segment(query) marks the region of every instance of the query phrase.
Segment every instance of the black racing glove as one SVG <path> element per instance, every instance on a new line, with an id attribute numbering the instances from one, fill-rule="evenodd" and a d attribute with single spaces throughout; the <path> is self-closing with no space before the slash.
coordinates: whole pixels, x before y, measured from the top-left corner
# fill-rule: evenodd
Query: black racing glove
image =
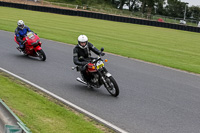
<path id="1" fill-rule="evenodd" d="M 85 66 L 89 63 L 87 61 L 84 61 L 80 63 L 83 65 L 81 66 Z"/>
<path id="2" fill-rule="evenodd" d="M 100 55 L 103 56 L 106 54 L 102 52 Z"/>

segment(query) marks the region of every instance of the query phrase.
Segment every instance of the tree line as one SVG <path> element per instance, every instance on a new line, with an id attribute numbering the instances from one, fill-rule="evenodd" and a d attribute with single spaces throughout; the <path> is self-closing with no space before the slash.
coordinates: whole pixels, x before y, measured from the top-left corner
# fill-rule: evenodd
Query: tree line
<path id="1" fill-rule="evenodd" d="M 186 12 L 187 11 L 185 15 L 187 19 L 188 18 L 198 20 L 200 20 L 200 6 L 193 6 L 189 7 L 187 3 L 183 2 L 180 1 L 182 0 L 75 0 L 77 4 L 84 4 L 91 5 L 95 3 L 96 4 L 109 4 L 114 7 L 120 10 L 122 10 L 124 5 L 126 5 L 130 8 L 128 10 L 131 12 L 139 12 L 148 14 L 153 15 L 160 15 L 174 17 L 183 18 L 185 11 L 186 8 Z M 63 0 L 66 1 L 75 1 L 73 0 Z"/>

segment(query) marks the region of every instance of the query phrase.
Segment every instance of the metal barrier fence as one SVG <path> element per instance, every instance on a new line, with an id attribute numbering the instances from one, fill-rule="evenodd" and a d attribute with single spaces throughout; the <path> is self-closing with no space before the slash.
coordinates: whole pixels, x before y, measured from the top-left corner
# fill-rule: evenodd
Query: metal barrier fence
<path id="1" fill-rule="evenodd" d="M 185 25 L 175 24 L 163 22 L 154 21 L 142 19 L 134 18 L 130 17 L 120 16 L 113 15 L 87 11 L 81 10 L 64 9 L 58 8 L 49 7 L 33 5 L 28 5 L 24 4 L 14 3 L 4 2 L 0 1 L 0 6 L 3 6 L 17 8 L 29 10 L 39 11 L 44 12 L 56 13 L 59 14 L 76 16 L 87 17 L 91 18 L 107 20 L 121 22 L 137 24 L 152 26 L 167 28 L 179 30 L 189 31 L 194 32 L 200 32 L 200 28 L 198 27 L 189 26 Z"/>
<path id="2" fill-rule="evenodd" d="M 31 133 L 30 129 L 26 127 L 26 126 L 13 112 L 0 98 L 0 133 Z"/>

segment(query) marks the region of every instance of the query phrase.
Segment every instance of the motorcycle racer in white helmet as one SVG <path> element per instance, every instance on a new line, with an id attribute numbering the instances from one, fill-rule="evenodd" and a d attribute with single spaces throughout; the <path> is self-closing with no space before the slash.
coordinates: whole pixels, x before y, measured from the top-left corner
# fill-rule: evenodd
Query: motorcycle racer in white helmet
<path id="1" fill-rule="evenodd" d="M 78 44 L 74 47 L 73 52 L 73 61 L 75 65 L 78 65 L 81 72 L 85 78 L 84 80 L 86 79 L 87 81 L 87 77 L 85 77 L 85 75 L 86 71 L 85 73 L 86 67 L 85 69 L 86 64 L 88 64 L 91 60 L 91 51 L 98 55 L 104 56 L 106 54 L 102 52 L 95 47 L 92 43 L 88 42 L 88 37 L 85 35 L 80 35 L 78 38 Z"/>
<path id="2" fill-rule="evenodd" d="M 78 38 L 78 46 L 83 49 L 87 48 L 88 43 L 88 39 L 86 35 L 80 35 Z"/>
<path id="3" fill-rule="evenodd" d="M 23 21 L 24 20 L 20 20 L 17 22 L 18 28 L 23 29 L 25 25 Z"/>
<path id="4" fill-rule="evenodd" d="M 24 24 L 26 23 L 23 22 L 23 20 L 19 20 L 17 23 L 17 27 L 15 31 L 16 39 L 19 43 L 20 45 L 20 49 L 24 50 L 25 47 L 24 46 L 25 41 L 23 41 L 23 39 L 27 33 L 27 32 L 31 32 L 30 28 Z"/>

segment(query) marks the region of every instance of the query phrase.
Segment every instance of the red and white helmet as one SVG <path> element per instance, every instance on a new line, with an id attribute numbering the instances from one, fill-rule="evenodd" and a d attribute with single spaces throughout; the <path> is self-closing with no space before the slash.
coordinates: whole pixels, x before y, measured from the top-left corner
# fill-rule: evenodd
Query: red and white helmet
<path id="1" fill-rule="evenodd" d="M 78 38 L 78 43 L 79 47 L 83 49 L 87 48 L 88 42 L 88 37 L 85 35 L 80 35 Z M 84 46 L 83 46 L 79 43 L 84 42 L 87 44 Z"/>
<path id="2" fill-rule="evenodd" d="M 25 25 L 23 21 L 24 20 L 19 20 L 17 23 L 18 27 L 21 29 L 23 29 Z"/>

